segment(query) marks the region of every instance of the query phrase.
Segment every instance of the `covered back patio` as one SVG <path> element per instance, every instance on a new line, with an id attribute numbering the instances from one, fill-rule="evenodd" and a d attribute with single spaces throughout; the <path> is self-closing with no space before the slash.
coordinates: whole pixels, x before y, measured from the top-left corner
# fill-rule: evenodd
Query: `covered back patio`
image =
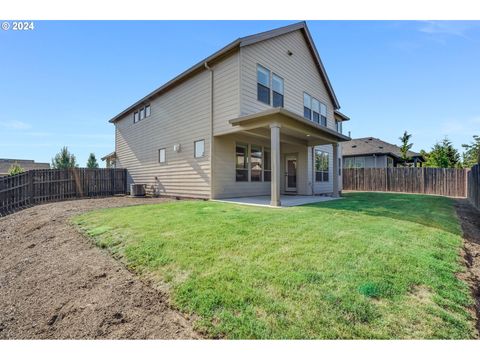
<path id="1" fill-rule="evenodd" d="M 270 206 L 281 206 L 283 201 L 288 204 L 295 203 L 294 197 L 285 195 L 296 195 L 297 201 L 304 202 L 308 197 L 308 202 L 315 202 L 329 199 L 324 196 L 315 196 L 314 186 L 315 182 L 314 161 L 314 147 L 318 145 L 332 145 L 333 153 L 333 158 L 331 170 L 331 180 L 332 186 L 329 192 L 330 197 L 339 197 L 338 142 L 350 140 L 347 136 L 325 126 L 318 124 L 282 108 L 276 108 L 230 120 L 233 129 L 221 134 L 216 134 L 217 141 L 220 145 L 222 137 L 227 137 L 231 139 L 257 139 L 269 144 L 271 173 L 269 182 L 260 185 L 265 191 L 268 184 L 270 194 L 268 202 Z M 237 191 L 233 197 L 222 196 L 223 200 L 231 200 L 236 199 L 241 203 L 241 197 L 251 197 L 250 203 L 258 202 L 264 205 L 266 197 L 264 193 L 254 194 L 247 191 L 243 192 Z M 242 184 L 236 182 L 237 188 L 242 188 Z M 217 151 L 221 153 L 222 149 L 215 146 Z M 254 198 L 250 195 L 262 195 Z M 281 177 L 283 169 L 285 177 Z M 224 169 L 218 169 L 217 174 Z M 293 172 L 296 176 L 289 176 Z"/>

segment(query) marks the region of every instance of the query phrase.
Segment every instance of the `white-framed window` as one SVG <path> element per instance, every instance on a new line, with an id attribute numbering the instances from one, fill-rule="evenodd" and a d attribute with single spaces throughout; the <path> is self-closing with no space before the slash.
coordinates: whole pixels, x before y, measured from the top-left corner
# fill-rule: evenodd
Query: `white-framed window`
<path id="1" fill-rule="evenodd" d="M 257 100 L 266 104 L 270 106 L 270 71 L 266 68 L 260 65 L 257 65 Z"/>
<path id="2" fill-rule="evenodd" d="M 272 106 L 275 107 L 283 107 L 284 105 L 284 79 L 279 76 L 273 73 L 272 78 Z"/>
<path id="3" fill-rule="evenodd" d="M 319 122 L 320 124 L 320 103 L 317 99 L 313 98 L 312 101 L 312 121 L 313 121 L 318 124 Z"/>
<path id="4" fill-rule="evenodd" d="M 324 126 L 327 126 L 327 107 L 324 103 L 320 103 L 320 124 Z"/>
<path id="5" fill-rule="evenodd" d="M 200 158 L 205 156 L 205 140 L 202 139 L 194 142 L 194 157 L 196 158 Z"/>
<path id="6" fill-rule="evenodd" d="M 329 154 L 326 152 L 316 148 L 315 151 L 315 181 L 318 182 L 325 182 L 329 181 Z"/>
<path id="7" fill-rule="evenodd" d="M 311 116 L 312 110 L 311 111 L 312 105 L 312 97 L 308 94 L 304 92 L 304 117 L 310 120 L 311 120 Z"/>
<path id="8" fill-rule="evenodd" d="M 270 148 L 264 148 L 264 168 L 263 172 L 264 172 L 263 178 L 265 182 L 270 182 L 271 180 L 271 153 Z"/>
<path id="9" fill-rule="evenodd" d="M 143 107 L 138 110 L 134 111 L 134 123 L 136 123 L 150 116 L 151 114 L 151 107 L 149 103 L 148 105 L 147 105 Z"/>
<path id="10" fill-rule="evenodd" d="M 159 160 L 158 160 L 161 164 L 166 162 L 166 149 L 164 148 L 160 148 L 158 152 L 159 152 Z"/>
<path id="11" fill-rule="evenodd" d="M 236 165 L 235 163 L 236 168 L 236 181 L 241 182 L 248 181 L 248 172 L 249 174 L 248 165 L 248 145 L 236 143 Z"/>
<path id="12" fill-rule="evenodd" d="M 394 161 L 391 157 L 387 156 L 387 167 L 389 168 L 393 168 L 394 166 Z"/>
<path id="13" fill-rule="evenodd" d="M 336 121 L 336 128 L 337 132 L 342 133 L 343 129 L 342 128 L 342 121 Z"/>
<path id="14" fill-rule="evenodd" d="M 250 156 L 250 181 L 254 182 L 258 182 L 262 181 L 263 158 L 263 154 L 262 147 L 260 146 L 255 145 L 251 145 Z"/>

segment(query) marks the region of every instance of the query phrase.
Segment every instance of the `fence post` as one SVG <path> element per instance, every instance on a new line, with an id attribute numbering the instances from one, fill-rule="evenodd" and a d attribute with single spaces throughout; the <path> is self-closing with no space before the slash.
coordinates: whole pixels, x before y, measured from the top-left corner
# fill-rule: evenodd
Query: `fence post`
<path id="1" fill-rule="evenodd" d="M 28 174 L 28 178 L 29 184 L 28 188 L 29 190 L 29 202 L 32 206 L 33 205 L 35 200 L 34 187 L 34 170 L 30 170 L 27 174 Z"/>

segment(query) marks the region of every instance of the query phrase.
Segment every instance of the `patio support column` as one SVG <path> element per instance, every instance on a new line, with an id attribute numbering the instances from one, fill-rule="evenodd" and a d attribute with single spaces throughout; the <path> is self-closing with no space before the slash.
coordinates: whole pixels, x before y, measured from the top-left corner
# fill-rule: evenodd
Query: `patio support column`
<path id="1" fill-rule="evenodd" d="M 339 179 L 338 158 L 338 145 L 339 144 L 335 143 L 332 145 L 333 149 L 333 177 L 333 197 L 338 197 L 339 195 Z"/>
<path id="2" fill-rule="evenodd" d="M 280 195 L 280 181 L 281 177 L 280 170 L 280 129 L 281 125 L 277 123 L 270 124 L 271 138 L 271 206 L 281 206 Z"/>

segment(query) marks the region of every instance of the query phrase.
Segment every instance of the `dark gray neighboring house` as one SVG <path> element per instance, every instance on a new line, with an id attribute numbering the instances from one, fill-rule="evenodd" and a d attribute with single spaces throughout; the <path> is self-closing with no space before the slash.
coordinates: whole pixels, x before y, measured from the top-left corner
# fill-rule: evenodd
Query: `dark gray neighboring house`
<path id="1" fill-rule="evenodd" d="M 33 160 L 11 159 L 0 159 L 0 176 L 4 176 L 8 175 L 9 169 L 10 169 L 12 165 L 16 164 L 18 165 L 26 171 L 30 170 L 41 169 L 50 169 L 50 164 L 48 163 L 37 163 Z"/>
<path id="2" fill-rule="evenodd" d="M 376 138 L 372 137 L 367 137 L 365 138 L 353 139 L 342 144 L 342 148 L 343 168 L 382 168 L 403 166 L 402 155 L 399 147 Z M 421 154 L 411 151 L 407 152 L 411 160 L 407 164 L 407 166 L 421 167 L 425 160 Z"/>

